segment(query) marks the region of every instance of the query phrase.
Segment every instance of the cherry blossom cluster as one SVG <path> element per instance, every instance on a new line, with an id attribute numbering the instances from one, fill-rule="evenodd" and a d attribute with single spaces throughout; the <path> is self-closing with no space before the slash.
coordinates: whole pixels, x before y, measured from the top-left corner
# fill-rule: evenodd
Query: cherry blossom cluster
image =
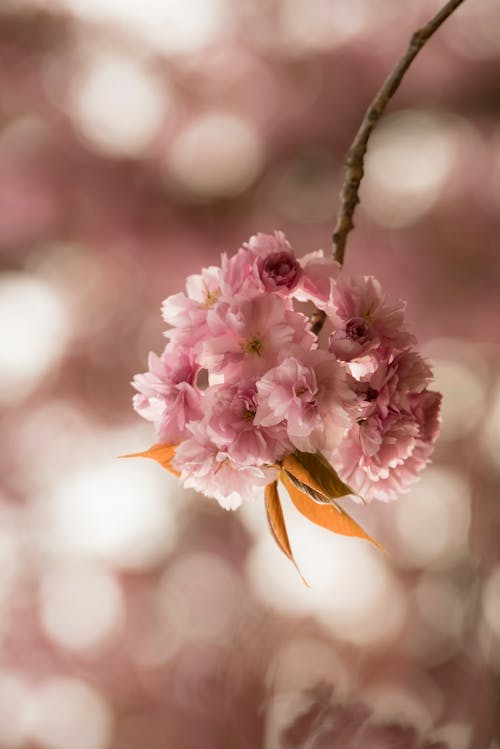
<path id="1" fill-rule="evenodd" d="M 282 232 L 255 235 L 232 256 L 222 255 L 220 266 L 213 266 L 187 278 L 186 291 L 166 298 L 162 308 L 168 342 L 161 356 L 150 353 L 148 372 L 136 375 L 132 384 L 138 392 L 132 400 L 137 413 L 154 424 L 157 442 L 176 445 L 172 466 L 180 473 L 182 483 L 218 500 L 223 507 L 234 509 L 244 500 L 262 494 L 262 488 L 279 477 L 280 461 L 296 450 L 323 454 L 340 476 L 363 500 L 392 500 L 407 488 L 428 461 L 439 430 L 440 394 L 427 388 L 433 376 L 428 363 L 414 350 L 415 338 L 404 328 L 404 303 L 388 304 L 377 281 L 371 276 L 347 277 L 340 273 L 340 266 L 319 250 L 298 258 Z M 326 315 L 320 334 L 314 334 L 310 315 L 318 309 Z"/>

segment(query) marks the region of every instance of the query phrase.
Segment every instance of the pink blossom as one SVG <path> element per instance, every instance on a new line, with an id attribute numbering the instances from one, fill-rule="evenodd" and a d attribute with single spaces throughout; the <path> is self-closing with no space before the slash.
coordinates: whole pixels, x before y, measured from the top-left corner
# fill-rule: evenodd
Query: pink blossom
<path id="1" fill-rule="evenodd" d="M 223 296 L 226 301 L 230 301 L 237 297 L 241 297 L 248 300 L 268 291 L 282 290 L 281 287 L 290 288 L 292 279 L 293 271 L 296 262 L 292 247 L 282 232 L 276 232 L 272 235 L 260 233 L 251 237 L 233 256 L 229 257 L 224 253 L 221 260 L 222 271 L 221 275 Z M 279 263 L 268 260 L 269 256 L 286 258 L 288 269 L 280 274 L 279 269 Z M 282 281 L 282 283 L 274 283 L 274 277 Z M 297 277 L 300 270 L 297 268 Z"/>
<path id="2" fill-rule="evenodd" d="M 173 467 L 181 473 L 181 481 L 186 488 L 192 488 L 208 496 L 216 499 L 224 509 L 235 509 L 244 501 L 261 497 L 263 488 L 277 478 L 277 470 L 264 466 L 240 465 L 231 459 L 226 449 L 221 449 L 211 440 L 204 421 L 190 424 L 191 435 L 181 443 L 177 449 L 172 463 Z"/>
<path id="3" fill-rule="evenodd" d="M 412 448 L 406 458 L 402 458 L 395 464 L 378 473 L 373 469 L 375 462 L 371 462 L 365 455 L 361 447 L 361 442 L 354 427 L 348 434 L 340 447 L 330 458 L 332 463 L 344 481 L 350 485 L 365 501 L 379 500 L 384 501 L 394 501 L 402 494 L 409 491 L 411 485 L 417 481 L 420 473 L 428 463 L 433 449 L 433 443 L 427 442 L 415 437 Z M 384 434 L 385 441 L 401 438 L 401 434 L 389 429 Z"/>
<path id="4" fill-rule="evenodd" d="M 416 445 L 417 425 L 409 416 L 392 414 L 386 420 L 382 419 L 378 416 L 372 416 L 354 425 L 349 432 L 340 446 L 330 458 L 331 462 L 343 480 L 351 486 L 353 490 L 367 501 L 372 499 L 389 500 L 394 499 L 399 488 L 398 471 L 410 457 Z"/>
<path id="5" fill-rule="evenodd" d="M 315 337 L 309 330 L 309 323 L 304 315 L 287 309 L 283 300 L 276 295 L 270 294 L 248 301 L 237 302 L 232 304 L 220 304 L 214 309 L 209 311 L 207 319 L 208 332 L 206 336 L 198 345 L 198 357 L 201 364 L 211 372 L 224 372 L 226 382 L 242 376 L 246 379 L 263 373 L 275 365 L 287 347 L 296 344 L 307 350 L 311 348 L 315 341 Z"/>
<path id="6" fill-rule="evenodd" d="M 134 407 L 145 418 L 153 422 L 159 440 L 177 445 L 173 466 L 179 469 L 184 484 L 215 498 L 225 507 L 237 507 L 243 499 L 255 497 L 277 474 L 274 466 L 295 449 L 326 454 L 343 479 L 367 499 L 391 499 L 408 487 L 428 461 L 439 430 L 440 395 L 427 389 L 433 375 L 429 366 L 413 348 L 414 338 L 404 329 L 403 304 L 388 305 L 374 277 L 337 278 L 341 266 L 318 250 L 297 261 L 292 247 L 282 232 L 255 235 L 231 257 L 222 254 L 221 267 L 209 267 L 187 279 L 185 292 L 168 297 L 163 304 L 163 318 L 172 327 L 166 334 L 171 340 L 161 357 L 150 354 L 149 371 L 134 378 Z M 293 308 L 294 301 L 311 302 L 326 313 L 332 328 L 328 350 L 318 349 L 321 342 L 311 331 L 310 319 Z"/>
<path id="7" fill-rule="evenodd" d="M 221 273 L 220 268 L 213 266 L 202 269 L 201 274 L 190 275 L 186 281 L 186 294 L 182 292 L 168 297 L 162 304 L 162 311 L 163 319 L 174 328 L 166 332 L 167 336 L 179 344 L 188 345 L 201 338 L 205 333 L 208 310 L 218 303 L 221 292 Z"/>
<path id="8" fill-rule="evenodd" d="M 296 259 L 292 247 L 280 231 L 273 235 L 259 234 L 250 238 L 249 242 L 229 259 L 225 253 L 222 257 L 222 282 L 223 296 L 228 300 L 241 296 L 249 299 L 266 292 L 275 292 L 285 296 L 290 295 L 300 279 L 302 271 L 299 263 Z"/>
<path id="9" fill-rule="evenodd" d="M 151 352 L 148 359 L 149 371 L 135 376 L 132 384 L 138 392 L 133 399 L 134 409 L 145 419 L 153 422 L 159 441 L 178 444 L 186 433 L 186 424 L 191 420 L 201 418 L 200 394 L 194 386 L 197 367 L 194 360 L 192 351 L 178 347 L 174 349 L 167 346 L 161 357 Z"/>
<path id="10" fill-rule="evenodd" d="M 442 394 L 434 391 L 425 390 L 417 394 L 412 394 L 409 399 L 410 403 L 410 411 L 414 416 L 419 427 L 419 439 L 426 444 L 434 445 L 439 433 L 441 421 L 441 412 Z"/>
<path id="11" fill-rule="evenodd" d="M 223 253 L 221 260 L 221 269 L 222 293 L 223 299 L 229 302 L 239 297 L 249 300 L 261 294 L 265 291 L 257 269 L 257 262 L 258 256 L 253 252 L 247 249 L 240 248 L 236 254 L 230 257 Z"/>
<path id="12" fill-rule="evenodd" d="M 331 280 L 337 277 L 340 270 L 340 266 L 337 262 L 330 258 L 324 256 L 323 250 L 317 250 L 306 255 L 299 260 L 302 270 L 301 278 L 297 287 L 294 291 L 294 297 L 301 302 L 313 302 L 320 309 L 325 309 L 330 296 Z"/>
<path id="13" fill-rule="evenodd" d="M 354 398 L 346 383 L 345 374 L 333 356 L 326 352 L 316 351 L 302 352 L 287 358 L 257 381 L 258 405 L 255 422 L 262 426 L 273 426 L 286 420 L 288 437 L 294 446 L 303 451 L 329 450 L 338 445 L 346 429 L 350 424 L 347 408 Z"/>
<path id="14" fill-rule="evenodd" d="M 216 445 L 225 449 L 232 460 L 242 465 L 252 465 L 273 464 L 282 459 L 294 449 L 287 437 L 285 424 L 279 424 L 266 427 L 254 423 L 257 409 L 255 383 L 248 383 L 229 385 L 217 385 L 208 389 L 204 401 L 204 407 L 206 414 L 207 433 Z"/>
<path id="15" fill-rule="evenodd" d="M 349 431 L 342 443 L 331 457 L 331 461 L 343 479 L 366 500 L 377 499 L 386 501 L 396 499 L 398 495 L 408 490 L 428 461 L 439 431 L 441 394 L 425 390 L 408 396 L 409 410 L 400 410 L 394 407 L 387 409 L 375 409 L 368 417 L 359 419 Z"/>
<path id="16" fill-rule="evenodd" d="M 330 349 L 340 360 L 349 361 L 364 356 L 378 347 L 383 346 L 398 349 L 406 348 L 415 342 L 415 338 L 405 330 L 403 321 L 404 303 L 400 302 L 394 305 L 387 305 L 379 283 L 371 275 L 346 279 L 339 279 L 331 285 L 331 293 L 326 309 L 326 313 L 333 325 L 334 329 L 330 337 Z"/>
<path id="17" fill-rule="evenodd" d="M 292 248 L 285 235 L 282 231 L 275 231 L 272 235 L 264 233 L 259 233 L 251 237 L 243 246 L 259 257 L 265 257 L 270 254 L 283 252 L 288 253 L 293 252 Z"/>
<path id="18" fill-rule="evenodd" d="M 359 381 L 351 380 L 352 389 L 357 394 L 359 411 L 357 423 L 353 425 L 332 458 L 335 466 L 342 478 L 367 500 L 374 498 L 385 500 L 394 499 L 412 483 L 427 462 L 439 430 L 440 395 L 426 389 L 432 375 L 429 365 L 414 351 L 390 353 L 387 359 L 382 359 L 375 371 L 364 376 Z"/>
<path id="19" fill-rule="evenodd" d="M 266 258 L 258 262 L 259 274 L 263 285 L 266 291 L 288 294 L 295 288 L 301 276 L 301 267 L 291 252 L 282 251 L 269 254 Z"/>
<path id="20" fill-rule="evenodd" d="M 385 419 L 391 410 L 397 412 L 404 410 L 409 412 L 410 408 L 409 395 L 422 392 L 432 379 L 432 372 L 428 364 L 419 354 L 413 351 L 403 351 L 389 354 L 378 363 L 378 367 L 374 371 L 362 376 L 360 380 L 353 383 L 353 388 L 360 398 L 360 406 L 363 416 L 366 417 L 377 412 Z"/>

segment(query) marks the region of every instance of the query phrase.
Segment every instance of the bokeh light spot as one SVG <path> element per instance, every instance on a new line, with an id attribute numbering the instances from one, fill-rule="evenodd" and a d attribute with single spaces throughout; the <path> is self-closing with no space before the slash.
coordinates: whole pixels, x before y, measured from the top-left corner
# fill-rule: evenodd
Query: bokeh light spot
<path id="1" fill-rule="evenodd" d="M 5 273 L 0 276 L 0 391 L 0 402 L 12 403 L 28 395 L 40 382 L 50 369 L 54 367 L 64 350 L 69 336 L 69 321 L 62 300 L 49 285 L 33 276 L 20 273 Z"/>
<path id="2" fill-rule="evenodd" d="M 232 114 L 212 111 L 190 121 L 172 142 L 167 158 L 167 167 L 170 174 L 182 189 L 193 196 L 202 199 L 219 198 L 238 194 L 250 186 L 260 171 L 263 160 L 263 146 L 262 139 L 254 125 L 238 116 Z"/>
<path id="3" fill-rule="evenodd" d="M 447 637 L 454 639 L 460 637 L 464 624 L 464 613 L 463 597 L 459 589 L 446 578 L 433 575 L 424 575 L 417 585 L 416 592 L 416 599 L 419 610 L 425 620 L 437 631 Z"/>
<path id="4" fill-rule="evenodd" d="M 189 0 L 189 4 L 181 0 L 119 0 L 58 0 L 70 10 L 81 17 L 113 27 L 118 27 L 129 34 L 137 37 L 156 52 L 174 54 L 190 54 L 213 42 L 224 31 L 227 20 L 226 5 L 225 0 Z"/>
<path id="5" fill-rule="evenodd" d="M 50 552 L 78 554 L 93 556 L 127 569 L 143 569 L 156 565 L 168 552 L 174 542 L 175 524 L 174 496 L 169 495 L 169 481 L 164 479 L 164 473 L 157 465 L 137 459 L 127 461 L 115 459 L 113 463 L 99 464 L 80 469 L 63 477 L 50 496 L 43 499 L 40 509 L 43 528 L 43 542 Z"/>
<path id="6" fill-rule="evenodd" d="M 384 0 L 352 0 L 347 4 L 342 0 L 318 0 L 312 3 L 305 3 L 301 0 L 282 0 L 279 4 L 279 29 L 284 41 L 295 54 L 309 52 L 319 49 L 329 49 L 348 43 L 368 29 L 373 33 L 380 25 L 390 24 L 396 10 L 395 4 Z"/>
<path id="7" fill-rule="evenodd" d="M 121 589 L 115 576 L 103 566 L 87 562 L 68 561 L 63 565 L 55 566 L 44 573 L 42 577 L 40 598 L 42 623 L 46 632 L 55 643 L 71 650 L 85 651 L 104 645 L 117 630 L 123 619 L 124 613 L 124 602 Z"/>
<path id="8" fill-rule="evenodd" d="M 442 359 L 436 361 L 434 369 L 435 380 L 434 388 L 443 394 L 441 439 L 446 440 L 457 439 L 472 431 L 482 416 L 484 404 L 484 393 L 482 384 L 477 374 L 464 363 L 451 360 Z"/>
<path id="9" fill-rule="evenodd" d="M 70 110 L 73 116 L 77 127 L 85 138 L 100 151 L 115 155 L 127 154 L 134 155 L 144 150 L 160 127 L 165 116 L 167 107 L 166 88 L 143 66 L 129 57 L 112 54 L 98 54 L 88 62 L 71 90 Z"/>
<path id="10" fill-rule="evenodd" d="M 410 225 L 420 218 L 434 205 L 457 162 L 460 136 L 460 128 L 464 127 L 462 121 L 425 112 L 401 112 L 385 118 L 373 133 L 365 164 L 365 177 L 361 190 L 361 202 L 370 217 L 382 225 L 396 228 Z"/>
<path id="11" fill-rule="evenodd" d="M 429 341 L 423 348 L 424 355 L 429 356 L 433 364 L 434 376 L 433 388 L 443 394 L 442 411 L 442 422 L 439 441 L 449 442 L 459 439 L 475 432 L 485 413 L 486 386 L 488 381 L 488 371 L 482 347 L 457 338 L 440 338 Z"/>
<path id="12" fill-rule="evenodd" d="M 431 566 L 444 567 L 454 564 L 467 553 L 470 521 L 470 490 L 466 480 L 458 471 L 432 466 L 426 470 L 420 482 L 414 486 L 409 494 L 399 500 L 395 508 L 395 518 L 398 535 L 399 559 L 405 565 L 419 567 Z"/>
<path id="13" fill-rule="evenodd" d="M 333 217 L 335 210 L 335 206 L 331 196 L 335 194 L 336 182 L 336 169 L 331 154 L 325 151 L 311 148 L 300 153 L 295 157 L 277 168 L 271 175 L 265 191 L 263 197 L 267 204 L 272 204 L 286 219 L 298 222 L 309 223 L 320 223 Z"/>
<path id="14" fill-rule="evenodd" d="M 30 688 L 19 673 L 3 669 L 0 675 L 0 745 L 6 749 L 22 746 L 24 737 L 25 707 L 30 697 Z"/>
<path id="15" fill-rule="evenodd" d="M 102 695 L 94 688 L 80 680 L 60 677 L 49 680 L 34 693 L 28 706 L 27 723 L 27 733 L 36 744 L 47 749 L 107 749 L 111 737 L 113 720 L 111 709 Z"/>
<path id="16" fill-rule="evenodd" d="M 475 60 L 486 60 L 497 57 L 500 52 L 500 35 L 498 34 L 499 18 L 498 0 L 483 0 L 479 6 L 474 3 L 465 3 L 460 9 L 460 13 L 457 13 L 453 25 L 445 26 L 443 31 L 450 47 L 459 56 Z"/>
<path id="17" fill-rule="evenodd" d="M 161 614 L 168 626 L 181 640 L 204 639 L 225 640 L 233 630 L 243 602 L 238 577 L 222 559 L 210 553 L 196 553 L 184 557 L 170 566 L 163 576 L 158 589 L 158 603 Z"/>

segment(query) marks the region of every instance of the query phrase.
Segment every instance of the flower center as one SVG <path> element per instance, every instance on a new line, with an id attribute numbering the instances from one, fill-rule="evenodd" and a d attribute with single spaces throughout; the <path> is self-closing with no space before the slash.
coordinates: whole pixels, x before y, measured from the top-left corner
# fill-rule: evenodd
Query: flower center
<path id="1" fill-rule="evenodd" d="M 219 298 L 220 294 L 220 290 L 218 289 L 211 291 L 207 288 L 205 290 L 205 302 L 204 306 L 207 308 L 214 306 L 217 302 Z"/>
<path id="2" fill-rule="evenodd" d="M 370 329 L 366 320 L 361 317 L 353 317 L 347 321 L 345 331 L 346 329 L 346 335 L 350 338 L 361 343 L 365 342 L 368 340 L 370 333 Z"/>
<path id="3" fill-rule="evenodd" d="M 261 270 L 261 278 L 266 288 L 271 291 L 278 287 L 285 287 L 290 290 L 296 285 L 299 279 L 301 271 L 301 267 L 293 255 L 289 252 L 282 251 L 270 254 L 264 261 Z"/>
<path id="4" fill-rule="evenodd" d="M 243 346 L 244 350 L 251 354 L 255 354 L 260 356 L 262 351 L 263 345 L 262 341 L 258 338 L 254 336 L 246 342 Z"/>

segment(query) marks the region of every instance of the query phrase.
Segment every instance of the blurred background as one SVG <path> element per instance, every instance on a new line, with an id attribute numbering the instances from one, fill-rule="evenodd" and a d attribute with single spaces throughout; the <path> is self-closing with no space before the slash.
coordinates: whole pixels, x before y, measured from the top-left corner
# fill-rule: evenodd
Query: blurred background
<path id="1" fill-rule="evenodd" d="M 390 297 L 408 299 L 408 317 L 424 352 L 434 360 L 438 387 L 445 394 L 443 431 L 431 466 L 415 489 L 395 503 L 354 509 L 358 519 L 390 552 L 386 557 L 364 542 L 336 537 L 306 521 L 284 500 L 291 541 L 310 591 L 273 544 L 261 504 L 248 505 L 234 513 L 222 511 L 215 502 L 180 489 L 176 479 L 151 461 L 118 461 L 115 456 L 150 446 L 153 432 L 132 410 L 130 380 L 164 344 L 159 304 L 204 265 L 218 263 L 220 251 L 234 252 L 252 233 L 283 228 L 299 255 L 321 247 L 329 251 L 345 154 L 370 99 L 405 48 L 410 34 L 442 5 L 434 0 L 7 0 L 0 0 L 0 397 L 3 413 L 0 429 L 0 748 L 38 749 L 499 749 L 500 603 L 500 351 L 498 327 L 500 204 L 500 7 L 497 0 L 466 1 L 419 56 L 371 141 L 355 229 L 348 243 L 346 270 L 377 275 Z"/>

